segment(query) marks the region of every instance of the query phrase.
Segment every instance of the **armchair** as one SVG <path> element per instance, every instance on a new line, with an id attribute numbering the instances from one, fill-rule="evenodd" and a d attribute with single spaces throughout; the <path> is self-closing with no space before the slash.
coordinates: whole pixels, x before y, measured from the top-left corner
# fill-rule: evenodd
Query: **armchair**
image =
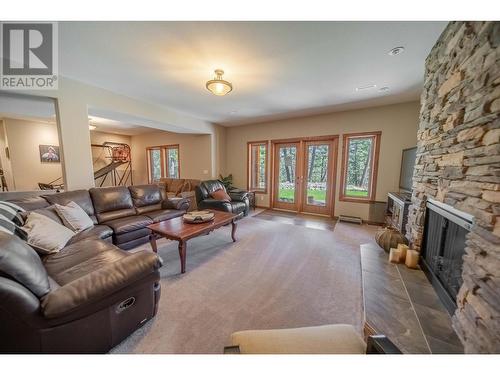
<path id="1" fill-rule="evenodd" d="M 231 197 L 231 201 L 219 200 L 212 198 L 211 194 L 216 191 L 221 189 L 227 192 L 223 184 L 217 180 L 208 180 L 200 183 L 195 189 L 196 195 L 197 205 L 199 209 L 211 209 L 235 213 L 242 217 L 248 215 L 250 205 L 249 204 L 248 193 L 244 191 L 230 192 L 227 194 Z"/>

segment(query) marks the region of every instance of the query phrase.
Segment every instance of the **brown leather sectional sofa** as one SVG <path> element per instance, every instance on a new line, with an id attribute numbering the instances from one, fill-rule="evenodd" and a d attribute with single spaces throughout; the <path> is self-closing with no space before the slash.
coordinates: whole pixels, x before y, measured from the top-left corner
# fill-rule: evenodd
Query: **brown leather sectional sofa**
<path id="1" fill-rule="evenodd" d="M 79 233 L 71 241 L 76 242 L 86 238 L 99 238 L 111 242 L 122 249 L 127 250 L 147 242 L 151 232 L 146 226 L 155 222 L 166 220 L 183 215 L 189 207 L 189 200 L 181 198 L 167 198 L 165 191 L 155 184 L 143 185 L 110 187 L 71 191 L 22 200 L 12 201 L 20 206 L 29 211 L 35 210 L 39 213 L 43 214 L 62 224 L 63 223 L 50 205 L 57 204 L 65 205 L 72 201 L 78 204 L 91 218 L 94 222 L 94 227 Z"/>
<path id="2" fill-rule="evenodd" d="M 74 236 L 60 252 L 40 257 L 34 249 L 14 235 L 0 232 L 0 353 L 99 353 L 108 351 L 155 315 L 160 297 L 159 269 L 162 261 L 157 255 L 148 251 L 128 252 L 117 248 L 128 249 L 149 240 L 150 232 L 146 225 L 182 215 L 187 208 L 187 201 L 165 199 L 157 184 L 128 187 L 114 187 L 64 192 L 47 196 L 16 201 L 17 204 L 30 211 L 35 211 L 61 221 L 51 206 L 55 203 L 63 204 L 73 201 L 82 207 L 94 222 L 94 226 Z"/>

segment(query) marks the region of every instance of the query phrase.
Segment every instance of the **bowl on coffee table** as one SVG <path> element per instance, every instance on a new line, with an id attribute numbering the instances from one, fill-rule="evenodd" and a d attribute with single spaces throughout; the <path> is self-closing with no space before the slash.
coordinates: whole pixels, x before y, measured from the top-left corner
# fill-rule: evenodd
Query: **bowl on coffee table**
<path id="1" fill-rule="evenodd" d="M 205 223 L 214 220 L 214 218 L 215 214 L 212 212 L 207 210 L 203 210 L 201 211 L 192 211 L 187 213 L 183 215 L 183 220 L 185 221 L 183 222 L 196 224 L 197 223 Z"/>

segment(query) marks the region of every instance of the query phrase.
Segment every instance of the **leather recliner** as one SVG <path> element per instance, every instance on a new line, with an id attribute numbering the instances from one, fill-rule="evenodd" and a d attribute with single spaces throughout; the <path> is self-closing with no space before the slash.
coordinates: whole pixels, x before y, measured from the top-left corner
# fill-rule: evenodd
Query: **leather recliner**
<path id="1" fill-rule="evenodd" d="M 146 251 L 131 253 L 121 250 L 108 242 L 97 239 L 84 239 L 65 247 L 61 252 L 45 256 L 41 259 L 33 249 L 14 235 L 0 232 L 0 353 L 100 353 L 108 351 L 155 315 L 160 297 L 159 270 L 161 262 L 156 254 Z"/>
<path id="2" fill-rule="evenodd" d="M 249 204 L 248 193 L 243 191 L 233 192 L 228 193 L 232 201 L 227 201 L 217 200 L 211 197 L 211 194 L 215 191 L 222 189 L 226 192 L 225 186 L 218 180 L 209 180 L 207 181 L 202 181 L 195 189 L 197 204 L 199 209 L 211 209 L 235 213 L 239 215 L 240 218 L 248 215 L 250 206 Z"/>

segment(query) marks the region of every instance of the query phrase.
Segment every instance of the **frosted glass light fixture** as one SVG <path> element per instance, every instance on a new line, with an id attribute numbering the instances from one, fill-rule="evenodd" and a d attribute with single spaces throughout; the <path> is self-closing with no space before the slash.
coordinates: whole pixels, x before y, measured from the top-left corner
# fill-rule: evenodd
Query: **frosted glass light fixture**
<path id="1" fill-rule="evenodd" d="M 223 96 L 231 92 L 233 88 L 231 83 L 227 81 L 222 78 L 224 71 L 220 69 L 216 69 L 215 72 L 216 76 L 211 80 L 207 81 L 206 88 L 215 95 L 219 96 Z"/>

